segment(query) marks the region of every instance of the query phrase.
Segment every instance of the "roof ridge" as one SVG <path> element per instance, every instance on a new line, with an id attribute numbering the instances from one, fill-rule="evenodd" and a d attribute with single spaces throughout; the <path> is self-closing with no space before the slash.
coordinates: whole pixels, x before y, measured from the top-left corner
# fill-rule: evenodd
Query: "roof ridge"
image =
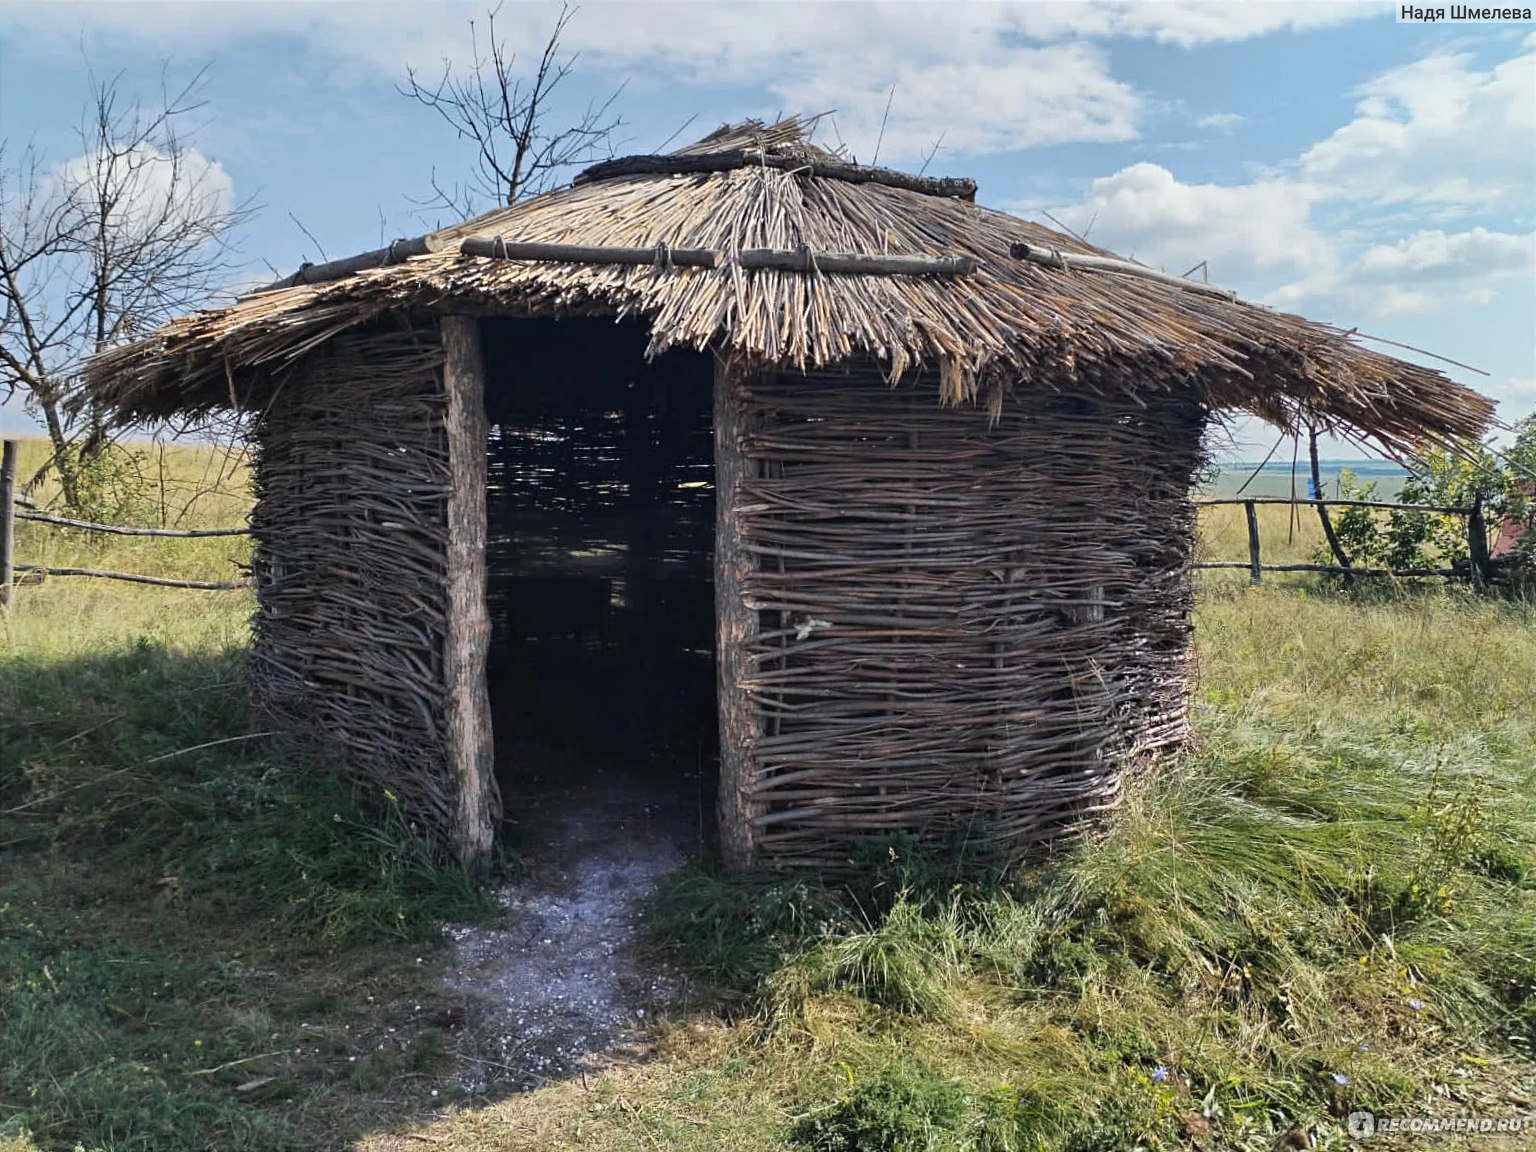
<path id="1" fill-rule="evenodd" d="M 968 178 L 942 178 L 918 176 L 892 169 L 859 165 L 836 157 L 833 153 L 804 144 L 796 149 L 738 148 L 709 152 L 634 155 L 605 161 L 587 168 L 573 179 L 572 188 L 599 181 L 646 175 L 679 175 L 717 173 L 755 167 L 770 168 L 812 178 L 831 179 L 856 184 L 877 184 L 931 196 L 975 201 L 977 182 Z"/>

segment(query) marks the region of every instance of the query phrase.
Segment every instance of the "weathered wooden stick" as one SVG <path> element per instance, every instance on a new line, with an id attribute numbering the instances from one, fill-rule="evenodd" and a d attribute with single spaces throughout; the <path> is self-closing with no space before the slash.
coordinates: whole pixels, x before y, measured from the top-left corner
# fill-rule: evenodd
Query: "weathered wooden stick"
<path id="1" fill-rule="evenodd" d="M 1293 497 L 1270 497 L 1204 498 L 1193 501 L 1196 506 L 1207 507 L 1253 504 L 1258 505 L 1313 505 L 1325 502 L 1330 506 L 1378 508 L 1386 510 L 1417 510 L 1454 515 L 1469 515 L 1473 509 L 1467 506 L 1454 506 L 1404 503 L 1385 501 L 1333 498 L 1322 499 Z"/>
<path id="2" fill-rule="evenodd" d="M 1251 585 L 1258 586 L 1262 580 L 1262 572 L 1259 529 L 1255 503 L 1252 499 L 1244 502 L 1248 532 L 1251 572 Z"/>
<path id="3" fill-rule="evenodd" d="M 1050 267 L 1108 272 L 1138 277 L 1166 284 L 1203 295 L 1214 296 L 1236 303 L 1237 297 L 1235 292 L 1185 278 L 1161 272 L 1127 260 L 1063 252 L 1043 246 L 1024 243 L 1015 243 L 1010 246 L 1010 253 L 1013 257 Z"/>
<path id="4" fill-rule="evenodd" d="M 12 599 L 14 576 L 13 565 L 14 557 L 15 481 L 18 446 L 17 441 L 6 439 L 0 449 L 0 610 L 8 609 Z"/>
<path id="5" fill-rule="evenodd" d="M 740 252 L 737 262 L 742 268 L 770 268 L 796 271 L 847 274 L 968 276 L 975 272 L 979 262 L 972 257 L 932 257 L 916 255 L 894 255 L 827 253 L 798 250 L 748 249 Z"/>
<path id="6" fill-rule="evenodd" d="M 1283 564 L 1279 565 L 1264 565 L 1263 570 L 1269 572 L 1312 572 L 1356 576 L 1431 577 L 1458 577 L 1466 575 L 1458 568 L 1424 568 L 1402 569 L 1365 568 L 1353 566 L 1346 568 L 1335 565 L 1303 564 Z M 1194 564 L 1190 567 L 1198 569 L 1251 569 L 1248 561 L 1207 561 Z"/>
<path id="7" fill-rule="evenodd" d="M 716 268 L 719 254 L 709 249 L 672 249 L 662 243 L 650 248 L 608 247 L 506 241 L 501 236 L 475 236 L 465 238 L 460 247 L 461 254 L 487 258 L 532 261 L 668 267 L 668 266 Z"/>
<path id="8" fill-rule="evenodd" d="M 79 576 L 96 577 L 157 586 L 201 590 L 233 590 L 251 587 L 251 581 L 201 581 L 159 577 L 141 574 L 88 568 L 60 567 L 19 564 L 14 566 L 15 572 L 37 573 L 49 576 Z"/>
<path id="9" fill-rule="evenodd" d="M 485 868 L 494 847 L 493 813 L 498 809 L 493 774 L 493 746 L 486 673 L 490 626 L 486 602 L 487 471 L 486 448 L 489 432 L 484 396 L 484 372 L 478 320 L 463 316 L 444 316 L 441 322 L 446 400 L 444 418 L 451 484 L 447 502 L 446 576 L 448 613 L 445 659 L 449 772 L 457 787 L 450 845 L 464 870 L 473 875 Z"/>
<path id="10" fill-rule="evenodd" d="M 718 813 L 721 848 L 728 868 L 748 868 L 753 860 L 754 820 L 759 806 L 750 798 L 758 757 L 759 722 L 745 683 L 747 650 L 758 641 L 758 613 L 746 604 L 742 590 L 756 563 L 745 547 L 745 530 L 740 506 L 742 485 L 751 464 L 742 449 L 748 431 L 744 397 L 728 362 L 716 353 L 714 383 L 714 452 L 716 483 L 715 590 L 717 623 L 716 659 L 720 750 L 720 783 Z"/>
<path id="11" fill-rule="evenodd" d="M 1352 568 L 1351 560 L 1345 551 L 1335 532 L 1326 504 L 1323 500 L 1324 491 L 1321 479 L 1316 426 L 1309 426 L 1309 456 L 1312 484 L 1317 497 L 1316 505 L 1323 531 L 1332 552 L 1340 567 L 1347 570 Z"/>
<path id="12" fill-rule="evenodd" d="M 332 281 L 359 272 L 392 265 L 417 256 L 426 255 L 442 249 L 443 244 L 429 235 L 408 239 L 397 239 L 386 247 L 349 257 L 323 263 L 302 265 L 295 273 L 246 294 L 244 298 L 291 287 Z"/>
<path id="13" fill-rule="evenodd" d="M 103 524 L 29 511 L 20 511 L 15 514 L 19 519 L 59 526 L 125 536 L 192 538 L 222 537 L 250 535 L 250 528 L 222 528 L 194 530 L 131 527 Z"/>
<path id="14" fill-rule="evenodd" d="M 751 149 L 737 149 L 714 153 L 687 155 L 639 155 L 619 158 L 593 166 L 577 176 L 572 183 L 577 186 L 599 180 L 636 175 L 682 175 L 728 171 L 750 167 L 768 168 L 813 177 L 827 177 L 853 183 L 871 183 L 931 195 L 974 201 L 977 184 L 970 178 L 928 178 L 883 168 L 859 166 L 847 162 L 810 156 L 774 155 Z"/>
<path id="15" fill-rule="evenodd" d="M 1474 589 L 1480 591 L 1485 589 L 1489 581 L 1491 565 L 1485 518 L 1483 512 L 1483 494 L 1479 491 L 1475 496 L 1468 518 L 1467 528 L 1469 551 L 1469 580 Z"/>

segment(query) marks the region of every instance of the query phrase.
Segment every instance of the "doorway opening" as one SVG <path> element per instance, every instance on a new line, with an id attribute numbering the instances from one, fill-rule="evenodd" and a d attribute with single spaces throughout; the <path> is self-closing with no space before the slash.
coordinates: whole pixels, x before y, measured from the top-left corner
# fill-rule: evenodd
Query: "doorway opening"
<path id="1" fill-rule="evenodd" d="M 521 824 L 529 809 L 574 791 L 614 814 L 636 809 L 688 824 L 689 840 L 713 838 L 718 738 L 714 660 L 713 541 L 714 537 L 713 364 L 708 353 L 672 352 L 646 362 L 648 331 L 640 321 L 571 317 L 563 320 L 489 319 L 481 322 L 488 420 L 487 593 L 492 632 L 487 675 L 499 780 L 508 821 Z"/>

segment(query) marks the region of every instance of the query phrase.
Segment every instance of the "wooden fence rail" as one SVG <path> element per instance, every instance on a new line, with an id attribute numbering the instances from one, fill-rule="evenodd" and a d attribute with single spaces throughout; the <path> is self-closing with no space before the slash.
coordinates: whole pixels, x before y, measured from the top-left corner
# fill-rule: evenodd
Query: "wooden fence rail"
<path id="1" fill-rule="evenodd" d="M 1487 529 L 1480 497 L 1470 506 L 1417 504 L 1351 499 L 1264 497 L 1198 498 L 1195 502 L 1198 507 L 1244 506 L 1249 546 L 1249 561 L 1204 561 L 1192 565 L 1198 569 L 1248 569 L 1251 585 L 1260 585 L 1263 572 L 1310 572 L 1342 575 L 1348 579 L 1367 576 L 1467 578 L 1478 590 L 1485 586 L 1491 574 Z M 1328 506 L 1358 507 L 1467 516 L 1469 562 L 1466 568 L 1366 568 L 1355 565 L 1342 547 L 1326 515 Z M 1316 506 L 1337 564 L 1263 564 L 1257 505 Z"/>
<path id="2" fill-rule="evenodd" d="M 87 568 L 41 566 L 20 564 L 13 567 L 16 572 L 33 573 L 49 576 L 88 576 L 156 586 L 201 590 L 231 590 L 251 587 L 250 580 L 222 581 L 204 581 L 152 576 L 144 574 Z"/>
<path id="3" fill-rule="evenodd" d="M 23 510 L 13 513 L 17 519 L 110 534 L 145 537 L 194 538 L 224 537 L 249 535 L 249 528 L 173 529 L 111 525 L 56 516 L 32 511 Z"/>
<path id="4" fill-rule="evenodd" d="M 1305 572 L 1335 574 L 1349 578 L 1368 576 L 1468 578 L 1476 589 L 1485 586 L 1490 574 L 1487 530 L 1480 499 L 1468 507 L 1350 499 L 1264 497 L 1198 498 L 1197 507 L 1244 506 L 1249 546 L 1249 561 L 1204 561 L 1192 565 L 1198 569 L 1248 569 L 1251 585 L 1261 584 L 1263 572 Z M 1330 530 L 1327 535 L 1338 564 L 1263 564 L 1257 505 L 1316 506 L 1325 527 L 1330 527 L 1326 514 L 1327 506 L 1360 507 L 1466 516 L 1470 563 L 1465 570 L 1456 568 L 1379 569 L 1355 566 Z M 5 440 L 0 461 L 0 611 L 10 606 L 16 572 L 68 576 L 86 576 L 159 586 L 200 590 L 232 590 L 250 587 L 250 580 L 220 581 L 187 580 L 99 569 L 16 564 L 14 560 L 14 523 L 18 519 L 51 525 L 128 536 L 183 538 L 233 537 L 250 534 L 250 528 L 178 529 L 123 527 L 51 515 L 32 510 L 32 501 L 15 493 L 17 441 Z"/>
<path id="5" fill-rule="evenodd" d="M 250 580 L 215 581 L 191 580 L 92 568 L 46 566 L 16 563 L 14 555 L 14 526 L 18 519 L 50 525 L 125 536 L 175 538 L 200 538 L 241 536 L 251 534 L 248 527 L 201 529 L 140 528 L 92 522 L 37 512 L 31 499 L 15 492 L 15 481 L 18 444 L 13 440 L 4 440 L 0 456 L 0 611 L 9 610 L 18 572 L 40 578 L 44 576 L 83 576 L 165 587 L 198 590 L 234 590 L 250 587 Z"/>

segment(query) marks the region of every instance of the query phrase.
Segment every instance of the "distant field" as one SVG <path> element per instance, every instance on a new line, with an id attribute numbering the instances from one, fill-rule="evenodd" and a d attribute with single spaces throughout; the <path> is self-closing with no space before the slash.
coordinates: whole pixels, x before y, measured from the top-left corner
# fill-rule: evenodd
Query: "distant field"
<path id="1" fill-rule="evenodd" d="M 1306 498 L 1310 469 L 1304 458 L 1294 466 L 1289 459 L 1283 462 L 1271 461 L 1261 468 L 1257 462 L 1224 465 L 1214 481 L 1204 490 L 1204 494 L 1215 497 L 1234 496 L 1258 468 L 1258 473 L 1245 487 L 1242 494 L 1256 496 L 1291 496 L 1293 489 L 1296 496 Z M 1354 474 L 1358 483 L 1376 482 L 1376 497 L 1386 500 L 1395 499 L 1408 473 L 1395 463 L 1384 461 L 1336 461 L 1320 460 L 1320 471 L 1326 495 L 1338 495 L 1339 476 L 1346 469 Z"/>

